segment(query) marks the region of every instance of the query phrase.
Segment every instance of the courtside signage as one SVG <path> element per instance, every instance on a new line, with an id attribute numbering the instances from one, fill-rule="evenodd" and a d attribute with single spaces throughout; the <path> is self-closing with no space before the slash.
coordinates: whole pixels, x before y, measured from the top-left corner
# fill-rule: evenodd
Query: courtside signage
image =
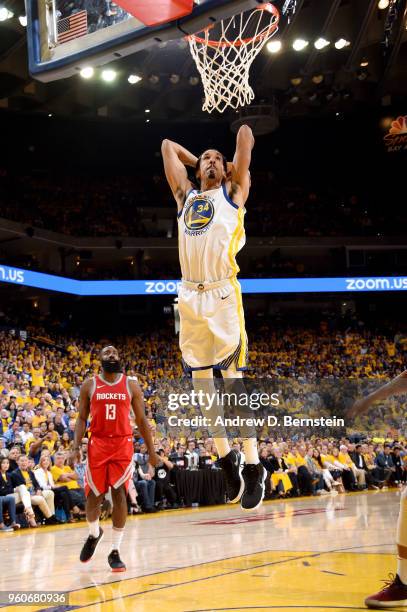
<path id="1" fill-rule="evenodd" d="M 407 115 L 403 116 L 400 116 L 393 120 L 388 131 L 384 137 L 384 142 L 386 149 L 388 153 L 398 152 L 407 150 Z"/>
<path id="2" fill-rule="evenodd" d="M 181 281 L 174 280 L 161 280 L 83 281 L 2 265 L 0 269 L 0 282 L 32 287 L 46 290 L 82 296 L 127 295 L 176 295 Z M 390 291 L 402 291 L 407 290 L 407 277 L 362 277 L 360 278 L 288 278 L 240 279 L 243 293 L 251 294 L 272 293 L 312 293 Z"/>

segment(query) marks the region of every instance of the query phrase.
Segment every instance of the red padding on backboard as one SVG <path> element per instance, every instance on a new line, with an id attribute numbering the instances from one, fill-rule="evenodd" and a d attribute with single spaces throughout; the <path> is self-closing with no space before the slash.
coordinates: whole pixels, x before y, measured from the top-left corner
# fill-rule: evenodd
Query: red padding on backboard
<path id="1" fill-rule="evenodd" d="M 175 20 L 188 15 L 193 11 L 193 0 L 116 0 L 116 3 L 147 26 L 154 26 Z"/>

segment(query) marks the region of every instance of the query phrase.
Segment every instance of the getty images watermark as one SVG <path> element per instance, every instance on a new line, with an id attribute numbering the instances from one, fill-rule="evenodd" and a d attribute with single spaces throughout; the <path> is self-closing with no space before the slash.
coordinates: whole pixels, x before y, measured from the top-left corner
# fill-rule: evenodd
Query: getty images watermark
<path id="1" fill-rule="evenodd" d="M 284 409 L 285 402 L 278 393 L 254 392 L 230 392 L 217 390 L 213 392 L 190 390 L 189 392 L 169 393 L 167 397 L 167 409 L 172 412 L 181 411 L 190 408 L 197 408 L 202 413 L 189 417 L 172 414 L 167 417 L 169 427 L 178 427 L 207 428 L 222 426 L 227 427 L 326 427 L 345 427 L 345 420 L 334 416 L 326 417 L 322 416 L 317 418 L 309 417 L 297 417 L 287 414 L 263 414 L 270 409 Z M 254 416 L 252 412 L 262 412 Z"/>

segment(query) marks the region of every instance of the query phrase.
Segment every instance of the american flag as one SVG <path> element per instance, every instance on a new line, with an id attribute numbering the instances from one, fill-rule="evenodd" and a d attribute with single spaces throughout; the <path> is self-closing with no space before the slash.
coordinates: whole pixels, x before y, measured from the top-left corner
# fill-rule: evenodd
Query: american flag
<path id="1" fill-rule="evenodd" d="M 87 10 L 82 10 L 68 17 L 62 19 L 57 22 L 57 35 L 58 33 L 57 41 L 59 45 L 87 34 Z"/>

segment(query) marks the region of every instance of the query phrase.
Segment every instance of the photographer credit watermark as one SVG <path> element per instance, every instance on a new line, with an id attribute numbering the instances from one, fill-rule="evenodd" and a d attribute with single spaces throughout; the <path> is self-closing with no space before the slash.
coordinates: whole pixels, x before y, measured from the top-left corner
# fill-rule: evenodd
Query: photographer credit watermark
<path id="1" fill-rule="evenodd" d="M 259 386 L 249 382 L 245 385 L 241 379 L 233 382 L 228 381 L 228 389 L 219 388 L 211 392 L 201 390 L 191 389 L 178 392 L 169 392 L 166 397 L 166 403 L 167 411 L 166 416 L 167 424 L 170 428 L 215 430 L 219 432 L 219 427 L 234 431 L 255 428 L 259 430 L 265 428 L 276 430 L 280 428 L 345 428 L 345 419 L 332 415 L 315 414 L 306 417 L 287 413 L 287 396 L 283 391 L 277 392 L 266 387 L 259 390 Z M 306 411 L 305 406 L 301 406 L 301 413 Z M 319 411 L 314 409 L 314 413 Z"/>
<path id="2" fill-rule="evenodd" d="M 233 417 L 226 417 L 218 416 L 213 419 L 209 417 L 200 415 L 190 418 L 173 415 L 168 417 L 168 425 L 171 427 L 186 427 L 210 429 L 212 426 L 216 427 L 220 426 L 225 427 L 268 427 L 272 428 L 281 427 L 310 427 L 314 428 L 323 427 L 345 427 L 345 420 L 334 416 L 330 418 L 325 417 L 313 418 L 300 418 L 289 415 L 284 415 L 281 417 L 270 415 L 266 417 L 254 418 L 237 416 Z"/>

